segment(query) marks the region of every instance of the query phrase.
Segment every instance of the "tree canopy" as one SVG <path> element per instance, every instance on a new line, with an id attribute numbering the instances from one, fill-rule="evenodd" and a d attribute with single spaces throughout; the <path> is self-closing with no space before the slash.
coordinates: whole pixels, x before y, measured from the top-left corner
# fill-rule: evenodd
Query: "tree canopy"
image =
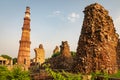
<path id="1" fill-rule="evenodd" d="M 7 55 L 3 55 L 2 53 L 1 57 L 11 60 L 13 58 Z"/>

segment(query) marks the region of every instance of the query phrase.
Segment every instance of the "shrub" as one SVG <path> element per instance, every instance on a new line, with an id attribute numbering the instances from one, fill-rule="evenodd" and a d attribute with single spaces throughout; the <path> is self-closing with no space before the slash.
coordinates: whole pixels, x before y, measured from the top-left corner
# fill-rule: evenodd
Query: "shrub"
<path id="1" fill-rule="evenodd" d="M 0 80 L 30 80 L 30 76 L 28 71 L 23 71 L 21 67 L 19 66 L 15 66 L 11 69 L 13 70 L 8 70 L 6 66 L 0 66 Z"/>
<path id="2" fill-rule="evenodd" d="M 7 80 L 8 75 L 9 77 L 10 72 L 7 68 L 6 66 L 0 66 L 0 80 Z"/>
<path id="3" fill-rule="evenodd" d="M 55 53 L 51 56 L 53 57 L 51 58 L 56 57 L 60 55 L 60 52 L 56 52 L 58 53 Z"/>
<path id="4" fill-rule="evenodd" d="M 65 72 L 64 69 L 62 72 L 56 71 L 54 71 L 48 67 L 51 65 L 44 65 L 46 68 L 46 72 L 47 70 L 48 74 L 54 78 L 54 80 L 82 80 L 82 75 L 80 74 L 74 74 L 69 72 Z"/>
<path id="5" fill-rule="evenodd" d="M 113 77 L 120 78 L 120 70 L 115 74 L 110 75 L 110 77 Z"/>

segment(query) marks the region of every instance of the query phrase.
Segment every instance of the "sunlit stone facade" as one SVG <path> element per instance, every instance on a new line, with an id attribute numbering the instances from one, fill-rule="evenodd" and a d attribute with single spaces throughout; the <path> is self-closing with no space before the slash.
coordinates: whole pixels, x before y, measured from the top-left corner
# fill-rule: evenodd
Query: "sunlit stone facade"
<path id="1" fill-rule="evenodd" d="M 31 45 L 30 36 L 30 30 L 31 32 L 30 25 L 30 8 L 28 7 L 26 7 L 25 18 L 24 16 L 24 21 L 22 29 L 22 33 L 21 40 L 19 42 L 20 44 L 18 54 L 18 64 L 24 66 L 27 70 L 30 65 L 30 43 Z"/>

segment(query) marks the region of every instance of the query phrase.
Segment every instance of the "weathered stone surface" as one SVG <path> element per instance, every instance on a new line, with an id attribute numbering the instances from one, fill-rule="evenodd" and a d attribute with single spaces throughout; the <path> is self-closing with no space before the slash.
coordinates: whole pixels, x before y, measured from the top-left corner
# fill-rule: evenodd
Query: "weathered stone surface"
<path id="1" fill-rule="evenodd" d="M 85 14 L 82 28 L 80 37 L 78 42 L 77 53 L 76 60 L 77 62 L 75 68 L 76 71 L 79 71 L 85 74 L 86 74 L 97 71 L 98 70 L 102 72 L 103 71 L 105 71 L 109 73 L 110 74 L 115 73 L 117 70 L 116 52 L 116 49 L 118 41 L 118 35 L 115 31 L 115 30 L 112 18 L 108 15 L 108 11 L 103 7 L 100 4 L 96 3 L 90 5 L 85 8 L 84 13 Z"/>
<path id="2" fill-rule="evenodd" d="M 57 45 L 53 51 L 53 53 L 58 53 L 59 51 L 59 47 Z"/>
<path id="3" fill-rule="evenodd" d="M 45 62 L 45 53 L 42 43 L 41 45 L 40 43 L 39 48 L 36 48 L 34 49 L 35 53 L 35 63 L 40 63 L 41 64 Z"/>
<path id="4" fill-rule="evenodd" d="M 67 57 L 71 57 L 71 55 L 68 43 L 67 41 L 62 41 L 62 43 L 60 47 L 60 52 L 62 56 Z"/>
<path id="5" fill-rule="evenodd" d="M 71 69 L 73 61 L 70 51 L 69 46 L 67 41 L 62 41 L 62 43 L 60 47 L 60 55 L 59 55 L 55 57 L 50 58 L 46 63 L 50 63 L 51 68 L 54 69 L 66 69 L 64 70 L 68 69 L 66 70 Z"/>
<path id="6" fill-rule="evenodd" d="M 118 67 L 120 70 L 120 39 L 118 40 L 117 51 L 117 59 Z"/>

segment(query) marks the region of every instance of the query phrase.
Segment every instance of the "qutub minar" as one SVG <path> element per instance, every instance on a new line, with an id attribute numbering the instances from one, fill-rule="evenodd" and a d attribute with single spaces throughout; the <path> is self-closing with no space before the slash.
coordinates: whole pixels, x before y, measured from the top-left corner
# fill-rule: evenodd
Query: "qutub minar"
<path id="1" fill-rule="evenodd" d="M 30 17 L 30 7 L 26 7 L 25 18 L 24 16 L 24 21 L 22 29 L 22 33 L 21 40 L 19 42 L 20 44 L 18 54 L 18 61 L 17 61 L 19 65 L 25 66 L 23 67 L 26 68 L 27 70 L 30 65 L 30 43 L 31 45 L 30 36 L 30 30 L 31 32 L 30 25 L 30 20 L 31 22 Z"/>

